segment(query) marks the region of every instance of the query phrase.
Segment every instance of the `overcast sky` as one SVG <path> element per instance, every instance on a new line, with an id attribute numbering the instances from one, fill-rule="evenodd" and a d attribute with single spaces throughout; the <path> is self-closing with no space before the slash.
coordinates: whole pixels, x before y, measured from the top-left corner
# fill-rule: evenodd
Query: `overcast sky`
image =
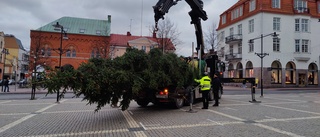
<path id="1" fill-rule="evenodd" d="M 29 50 L 30 44 L 30 30 L 36 29 L 64 16 L 107 20 L 107 16 L 111 14 L 111 34 L 126 34 L 126 32 L 131 30 L 132 35 L 143 36 L 151 36 L 149 29 L 154 23 L 154 15 L 152 7 L 156 4 L 158 0 L 0 0 L 0 31 L 2 31 L 6 34 L 13 34 L 20 40 L 25 48 Z M 194 26 L 190 24 L 191 19 L 187 13 L 191 10 L 188 4 L 183 0 L 174 5 L 164 17 L 169 19 L 177 26 L 177 30 L 181 33 L 179 38 L 183 43 L 176 47 L 176 53 L 179 55 L 190 56 L 192 52 L 192 41 L 196 46 L 196 39 L 194 31 Z M 212 27 L 212 24 L 218 24 L 220 14 L 238 1 L 239 0 L 203 0 L 204 4 L 204 9 L 207 13 L 209 19 L 202 23 L 203 31 L 208 32 L 209 27 Z"/>

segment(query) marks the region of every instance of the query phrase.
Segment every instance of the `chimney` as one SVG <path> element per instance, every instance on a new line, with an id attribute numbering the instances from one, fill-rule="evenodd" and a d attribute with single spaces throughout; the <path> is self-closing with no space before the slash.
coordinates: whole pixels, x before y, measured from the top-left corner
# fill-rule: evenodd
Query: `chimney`
<path id="1" fill-rule="evenodd" d="M 108 15 L 108 22 L 111 23 L 111 15 Z"/>
<path id="2" fill-rule="evenodd" d="M 153 38 L 157 38 L 156 31 L 154 29 L 153 34 Z"/>
<path id="3" fill-rule="evenodd" d="M 128 30 L 127 35 L 127 36 L 131 36 L 131 34 Z"/>

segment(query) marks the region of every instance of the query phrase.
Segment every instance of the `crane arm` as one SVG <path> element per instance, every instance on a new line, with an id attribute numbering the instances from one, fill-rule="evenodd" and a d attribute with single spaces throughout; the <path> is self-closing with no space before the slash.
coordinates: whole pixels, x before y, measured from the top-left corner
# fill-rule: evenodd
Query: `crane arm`
<path id="1" fill-rule="evenodd" d="M 207 16 L 206 12 L 203 9 L 203 4 L 202 0 L 185 0 L 189 5 L 191 8 L 191 12 L 190 10 L 189 15 L 191 18 L 191 24 L 194 24 L 196 37 L 197 41 L 197 46 L 196 50 L 199 51 L 201 48 L 201 58 L 204 53 L 204 45 L 202 29 L 201 23 L 201 19 L 205 21 L 206 20 L 208 19 Z M 182 1 L 180 0 L 159 0 L 155 6 L 153 6 L 154 11 L 155 15 L 154 14 L 155 24 L 155 29 L 156 31 L 159 29 L 157 28 L 159 19 L 164 19 L 164 16 L 169 10 L 172 6 L 177 4 L 178 1 Z"/>

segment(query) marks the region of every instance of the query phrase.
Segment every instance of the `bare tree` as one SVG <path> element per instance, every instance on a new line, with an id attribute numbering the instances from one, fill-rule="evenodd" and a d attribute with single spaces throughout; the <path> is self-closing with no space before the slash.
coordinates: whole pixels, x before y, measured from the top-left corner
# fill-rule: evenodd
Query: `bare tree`
<path id="1" fill-rule="evenodd" d="M 29 64 L 29 72 L 33 72 L 31 73 L 32 79 L 32 83 L 31 81 L 32 87 L 31 96 L 31 100 L 34 100 L 35 98 L 35 92 L 37 85 L 37 76 L 38 76 L 40 72 L 37 72 L 38 67 L 42 67 L 48 69 L 47 65 L 48 66 L 50 66 L 51 62 L 51 60 L 49 60 L 49 56 L 51 55 L 51 50 L 49 51 L 45 49 L 43 45 L 45 40 L 44 36 L 42 35 L 42 31 L 33 31 L 32 29 L 31 34 L 31 42 Z"/>
<path id="2" fill-rule="evenodd" d="M 168 52 L 168 48 L 165 48 L 171 45 L 169 44 L 173 44 L 173 46 L 178 46 L 176 45 L 182 44 L 182 42 L 179 38 L 180 33 L 177 28 L 177 26 L 173 23 L 171 22 L 169 18 L 167 18 L 162 21 L 160 21 L 156 29 L 154 25 L 152 28 L 152 33 L 156 31 L 154 30 L 158 30 L 155 32 L 157 32 L 156 37 L 157 35 L 157 41 L 160 46 L 163 50 L 163 52 Z"/>
<path id="3" fill-rule="evenodd" d="M 91 55 L 91 56 L 99 58 L 112 58 L 109 55 L 110 52 L 109 41 L 106 37 L 102 37 L 92 42 L 92 51 L 93 55 Z"/>
<path id="4" fill-rule="evenodd" d="M 204 48 L 208 51 L 211 50 L 216 51 L 216 50 L 218 43 L 218 35 L 216 31 L 216 29 L 215 31 L 217 25 L 214 23 L 211 24 L 213 25 L 209 27 L 208 32 L 205 33 L 205 41 L 207 46 Z"/>

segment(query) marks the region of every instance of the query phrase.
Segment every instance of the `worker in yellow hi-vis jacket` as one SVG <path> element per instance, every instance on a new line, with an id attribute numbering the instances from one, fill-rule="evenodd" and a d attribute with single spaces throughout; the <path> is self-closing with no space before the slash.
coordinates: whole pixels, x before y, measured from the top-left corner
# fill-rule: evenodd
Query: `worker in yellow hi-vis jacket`
<path id="1" fill-rule="evenodd" d="M 205 74 L 200 80 L 196 79 L 194 80 L 199 83 L 200 83 L 200 88 L 202 95 L 203 106 L 202 109 L 208 109 L 209 101 L 209 94 L 211 87 L 211 80 L 209 76 L 208 77 L 208 72 L 203 73 Z"/>

